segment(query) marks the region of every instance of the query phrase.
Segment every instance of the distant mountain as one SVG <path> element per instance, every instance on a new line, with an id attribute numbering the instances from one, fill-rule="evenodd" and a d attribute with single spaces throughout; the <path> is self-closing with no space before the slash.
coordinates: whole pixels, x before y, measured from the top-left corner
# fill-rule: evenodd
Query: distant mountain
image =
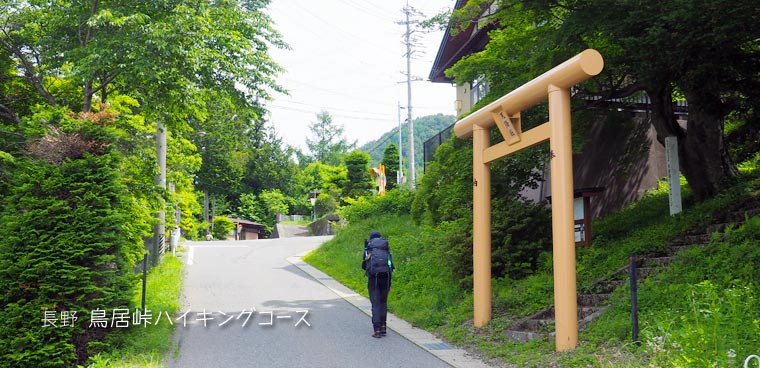
<path id="1" fill-rule="evenodd" d="M 433 115 L 419 117 L 414 120 L 415 152 L 415 160 L 417 168 L 422 168 L 424 163 L 423 150 L 423 143 L 429 139 L 453 124 L 456 118 L 452 115 L 437 114 Z M 386 146 L 390 144 L 394 144 L 398 147 L 398 127 L 384 134 L 377 140 L 371 141 L 360 147 L 358 149 L 369 154 L 372 158 L 372 163 L 373 167 L 381 160 Z M 406 164 L 408 159 L 409 141 L 409 128 L 407 123 L 403 123 L 401 128 L 402 130 L 402 153 Z"/>

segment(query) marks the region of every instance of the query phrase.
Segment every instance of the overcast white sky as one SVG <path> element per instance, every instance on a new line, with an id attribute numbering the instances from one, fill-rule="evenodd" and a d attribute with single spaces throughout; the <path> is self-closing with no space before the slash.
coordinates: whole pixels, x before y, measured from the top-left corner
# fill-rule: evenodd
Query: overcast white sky
<path id="1" fill-rule="evenodd" d="M 271 114 L 270 119 L 278 134 L 287 144 L 306 150 L 306 135 L 310 133 L 309 124 L 316 121 L 316 114 L 323 110 L 328 111 L 336 124 L 342 125 L 349 141 L 358 140 L 358 146 L 378 138 L 398 125 L 398 101 L 403 107 L 407 105 L 405 45 L 404 40 L 405 26 L 396 23 L 406 19 L 402 10 L 407 0 L 273 0 L 268 9 L 277 29 L 292 50 L 272 50 L 271 57 L 287 71 L 278 77 L 278 82 L 290 92 L 289 96 L 278 94 L 268 105 Z M 419 31 L 414 34 L 418 40 L 412 60 L 412 75 L 423 79 L 412 83 L 412 118 L 439 113 L 454 115 L 455 90 L 450 84 L 432 83 L 427 80 L 444 32 L 425 33 Z M 456 0 L 410 0 L 408 4 L 423 13 L 422 20 L 454 6 Z M 406 116 L 406 110 L 402 110 L 402 123 Z"/>

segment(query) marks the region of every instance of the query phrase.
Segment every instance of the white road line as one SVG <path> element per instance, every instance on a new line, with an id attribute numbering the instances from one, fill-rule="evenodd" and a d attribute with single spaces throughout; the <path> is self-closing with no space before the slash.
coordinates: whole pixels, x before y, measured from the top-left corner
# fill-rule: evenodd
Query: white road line
<path id="1" fill-rule="evenodd" d="M 248 246 L 242 245 L 233 245 L 229 246 L 223 245 L 200 245 L 196 246 L 192 246 L 190 247 L 203 248 L 248 248 Z"/>
<path id="2" fill-rule="evenodd" d="M 195 247 L 194 246 L 190 246 L 188 252 L 187 265 L 192 265 L 193 263 L 194 251 Z"/>

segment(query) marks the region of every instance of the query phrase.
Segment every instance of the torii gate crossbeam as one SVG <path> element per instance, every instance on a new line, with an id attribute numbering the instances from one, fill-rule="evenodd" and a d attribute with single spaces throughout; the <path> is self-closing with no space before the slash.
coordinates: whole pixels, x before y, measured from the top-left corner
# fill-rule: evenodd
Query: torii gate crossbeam
<path id="1" fill-rule="evenodd" d="M 459 138 L 473 137 L 473 213 L 474 325 L 480 328 L 489 322 L 492 314 L 491 295 L 491 188 L 490 163 L 500 158 L 549 140 L 551 153 L 551 173 L 553 256 L 555 312 L 555 346 L 557 351 L 571 350 L 577 346 L 578 328 L 574 232 L 570 89 L 574 85 L 600 73 L 604 64 L 601 54 L 594 49 L 588 49 L 459 121 L 455 124 L 454 131 Z M 544 100 L 549 99 L 549 122 L 522 133 L 521 128 L 520 112 Z M 496 124 L 505 140 L 495 146 L 490 146 L 490 130 Z"/>

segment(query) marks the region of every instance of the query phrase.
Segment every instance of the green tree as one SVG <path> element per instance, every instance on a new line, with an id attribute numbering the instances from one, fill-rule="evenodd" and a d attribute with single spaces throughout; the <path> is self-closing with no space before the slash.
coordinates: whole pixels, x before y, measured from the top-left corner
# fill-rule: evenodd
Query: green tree
<path id="1" fill-rule="evenodd" d="M 322 162 L 326 164 L 336 166 L 340 165 L 342 157 L 355 147 L 356 143 L 349 143 L 343 135 L 344 133 L 343 127 L 333 122 L 332 117 L 327 111 L 323 111 L 317 114 L 317 121 L 310 124 L 311 136 L 306 138 L 307 145 L 312 155 L 313 160 Z"/>
<path id="2" fill-rule="evenodd" d="M 260 139 L 265 113 L 262 102 L 269 98 L 271 91 L 284 91 L 273 81 L 280 68 L 268 55 L 270 47 L 287 48 L 264 11 L 269 1 L 188 2 L 132 1 L 109 3 L 98 1 L 64 1 L 45 3 L 12 0 L 1 5 L 0 20 L 0 117 L 8 129 L 0 125 L 0 147 L 6 146 L 2 137 L 5 131 L 17 132 L 28 107 L 37 105 L 62 106 L 75 112 L 100 113 L 99 103 L 114 104 L 118 99 L 129 98 L 128 113 L 139 117 L 128 129 L 120 146 L 128 157 L 129 172 L 135 174 L 130 181 L 143 189 L 154 186 L 149 179 L 156 175 L 149 143 L 160 123 L 169 130 L 169 179 L 187 186 L 181 188 L 184 214 L 193 206 L 189 177 L 198 170 L 194 156 L 198 154 L 187 142 L 209 149 L 201 152 L 205 164 L 200 169 L 198 183 L 213 195 L 222 195 L 227 201 L 236 199 L 241 190 L 239 184 L 254 144 L 245 145 L 245 139 Z M 155 198 L 146 198 L 165 194 L 151 189 L 134 191 L 154 207 L 159 203 Z M 140 119 L 142 125 L 151 128 L 148 132 L 141 130 L 136 122 Z M 206 132 L 206 141 L 199 140 L 197 134 Z"/>
<path id="3" fill-rule="evenodd" d="M 238 117 L 230 112 L 224 115 L 218 114 L 220 110 L 204 123 L 202 134 L 193 138 L 197 145 L 202 159 L 202 164 L 196 175 L 196 187 L 212 196 L 219 196 L 228 200 L 237 198 L 241 190 L 241 183 L 244 176 L 245 167 L 249 156 L 243 146 L 243 140 L 239 135 L 239 129 L 248 124 L 237 121 Z M 241 116 L 240 120 L 245 120 Z"/>
<path id="4" fill-rule="evenodd" d="M 223 240 L 227 238 L 231 231 L 235 228 L 235 224 L 226 216 L 214 216 L 214 226 L 212 234 L 215 239 Z"/>
<path id="5" fill-rule="evenodd" d="M 263 218 L 266 224 L 271 228 L 273 228 L 277 221 L 277 214 L 288 214 L 289 212 L 286 196 L 277 189 L 264 191 L 259 195 L 259 198 L 264 214 Z"/>
<path id="6" fill-rule="evenodd" d="M 91 126 L 76 130 L 59 130 L 34 143 L 30 150 L 43 159 L 20 166 L 14 177 L 14 188 L 9 199 L 3 203 L 0 225 L 0 298 L 5 323 L 0 328 L 0 343 L 5 347 L 0 353 L 4 366 L 24 366 L 57 367 L 83 364 L 88 355 L 98 352 L 104 347 L 102 340 L 112 327 L 95 330 L 87 328 L 92 310 L 130 309 L 131 291 L 135 277 L 133 269 L 144 250 L 139 231 L 133 231 L 131 222 L 138 217 L 138 207 L 131 201 L 119 170 L 120 156 L 113 152 L 103 129 Z M 56 327 L 40 327 L 45 315 L 56 321 Z M 69 327 L 60 327 L 64 312 L 78 319 L 68 319 Z"/>
<path id="7" fill-rule="evenodd" d="M 317 218 L 319 218 L 325 215 L 335 212 L 338 206 L 337 200 L 335 198 L 339 195 L 336 193 L 320 193 L 317 198 L 314 209 L 315 214 Z"/>
<path id="8" fill-rule="evenodd" d="M 541 178 L 535 172 L 535 165 L 546 153 L 545 149 L 534 149 L 520 155 L 524 157 L 503 159 L 492 163 L 492 189 L 495 194 L 492 201 L 492 258 L 493 264 L 492 271 L 493 277 L 509 276 L 515 278 L 525 277 L 538 267 L 541 254 L 551 250 L 549 211 L 544 204 L 528 202 L 521 199 L 519 193 L 526 185 L 535 187 Z M 412 203 L 411 212 L 416 221 L 433 227 L 449 237 L 439 255 L 447 259 L 446 264 L 451 264 L 451 271 L 462 281 L 462 285 L 471 284 L 472 268 L 472 149 L 470 142 L 452 137 L 437 149 L 435 161 L 429 163 L 426 174 L 422 178 Z"/>
<path id="9" fill-rule="evenodd" d="M 242 195 L 239 201 L 240 205 L 234 215 L 241 218 L 264 224 L 270 233 L 277 222 L 277 214 L 290 214 L 289 199 L 278 190 L 274 190 L 266 190 L 257 195 L 246 193 Z"/>
<path id="10" fill-rule="evenodd" d="M 514 83 L 524 83 L 541 72 L 588 47 L 597 48 L 605 57 L 605 75 L 584 84 L 577 95 L 610 98 L 620 98 L 645 93 L 651 102 L 653 123 L 661 143 L 667 135 L 678 137 L 681 169 L 697 199 L 704 199 L 713 195 L 737 175 L 736 167 L 727 151 L 724 133 L 724 121 L 730 113 L 755 110 L 759 67 L 755 61 L 759 51 L 760 27 L 756 21 L 757 5 L 751 0 L 736 1 L 716 0 L 703 1 L 697 6 L 687 1 L 620 1 L 605 7 L 594 1 L 573 1 L 536 0 L 516 2 L 500 2 L 499 11 L 492 19 L 502 27 L 490 33 L 490 40 L 484 51 L 463 59 L 447 73 L 461 83 L 480 77 L 491 81 L 494 93 L 507 93 Z M 453 21 L 464 28 L 485 1 L 469 1 L 466 7 L 452 16 Z M 672 102 L 681 95 L 689 104 L 688 129 L 684 129 L 678 124 Z"/>
<path id="11" fill-rule="evenodd" d="M 259 201 L 256 195 L 252 193 L 245 193 L 240 196 L 239 201 L 240 205 L 238 207 L 236 212 L 234 212 L 235 217 L 252 221 L 260 223 L 263 223 L 262 217 L 260 216 L 261 212 L 260 205 Z"/>
<path id="12" fill-rule="evenodd" d="M 389 144 L 385 149 L 383 155 L 382 162 L 385 167 L 386 181 L 386 189 L 391 190 L 398 187 L 397 178 L 399 170 L 399 154 L 398 147 L 393 144 Z"/>
<path id="13" fill-rule="evenodd" d="M 333 166 L 324 164 L 320 162 L 313 162 L 306 167 L 302 172 L 304 185 L 308 192 L 315 190 L 327 193 L 330 192 L 342 192 L 347 184 L 347 170 L 345 166 Z"/>
<path id="14" fill-rule="evenodd" d="M 345 156 L 344 160 L 347 171 L 347 181 L 346 185 L 343 189 L 342 196 L 348 198 L 356 198 L 370 195 L 373 187 L 373 182 L 370 174 L 368 165 L 371 159 L 367 153 L 356 150 Z"/>
<path id="15" fill-rule="evenodd" d="M 273 129 L 268 129 L 263 134 L 261 138 L 251 139 L 249 148 L 250 156 L 247 163 L 243 181 L 247 188 L 257 193 L 266 190 L 279 190 L 287 196 L 301 197 L 305 196 L 305 192 L 298 191 L 298 165 L 293 161 L 294 149 L 283 143 L 282 139 L 278 137 Z"/>

